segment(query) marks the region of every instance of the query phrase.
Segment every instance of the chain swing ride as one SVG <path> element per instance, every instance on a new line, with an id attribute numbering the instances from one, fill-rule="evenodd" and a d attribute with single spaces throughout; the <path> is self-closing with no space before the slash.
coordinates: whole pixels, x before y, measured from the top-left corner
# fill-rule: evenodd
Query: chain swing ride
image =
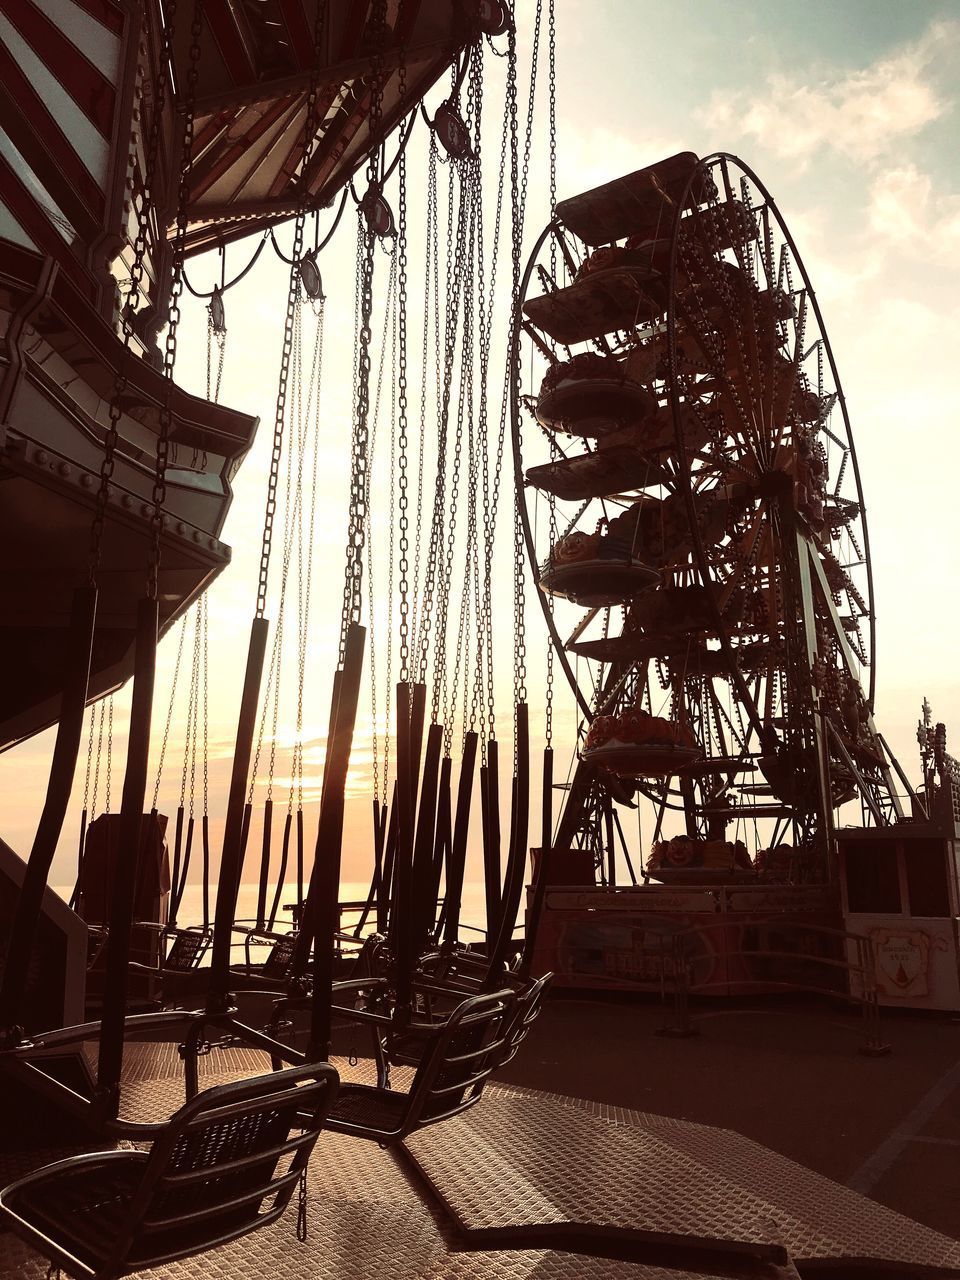
<path id="1" fill-rule="evenodd" d="M 48 819 L 29 865 L 4 978 L 5 1067 L 18 1086 L 49 1100 L 88 1132 L 166 1141 L 182 1121 L 142 1125 L 121 1117 L 124 1043 L 132 1036 L 180 1037 L 188 1115 L 198 1087 L 197 1060 L 212 1029 L 229 1041 L 268 1050 L 276 1066 L 301 1062 L 324 1091 L 304 1128 L 311 1143 L 331 1105 L 335 1073 L 327 1067 L 334 1016 L 354 1014 L 370 1026 L 381 1067 L 379 1084 L 363 1101 L 364 1122 L 344 1087 L 342 1123 L 351 1131 L 388 1140 L 475 1103 L 491 1070 L 515 1052 L 547 984 L 506 976 L 525 862 L 528 749 L 522 648 L 516 670 L 517 732 L 507 878 L 489 915 L 492 945 L 473 971 L 458 970 L 460 905 L 480 727 L 485 816 L 499 863 L 499 794 L 494 720 L 492 546 L 506 417 L 505 402 L 491 471 L 487 405 L 496 267 L 503 195 L 498 200 L 490 280 L 484 276 L 485 236 L 480 168 L 483 37 L 506 35 L 511 257 L 514 286 L 520 269 L 520 209 L 515 32 L 503 6 L 484 4 L 454 22 L 460 44 L 449 94 L 430 119 L 423 107 L 423 55 L 408 68 L 404 40 L 381 1 L 370 6 L 366 191 L 358 197 L 357 380 L 342 621 L 313 868 L 304 859 L 302 705 L 312 567 L 313 487 L 306 524 L 303 466 L 310 451 L 315 479 L 318 441 L 306 439 L 312 397 L 318 404 L 322 309 L 310 377 L 304 377 L 302 335 L 305 298 L 323 306 L 318 256 L 348 207 L 346 190 L 326 240 L 304 252 L 305 225 L 316 191 L 304 177 L 294 185 L 294 235 L 256 602 L 243 681 L 213 921 L 206 897 L 201 926 L 176 926 L 194 845 L 198 734 L 203 723 L 201 843 L 206 874 L 210 860 L 207 797 L 207 623 L 202 604 L 195 617 L 188 722 L 174 844 L 172 917 L 152 967 L 162 1005 L 184 999 L 170 980 L 192 973 L 201 1003 L 154 1013 L 130 1014 L 131 940 L 136 925 L 137 857 L 115 858 L 104 939 L 102 1014 L 100 1020 L 27 1039 L 21 1020 L 39 899 L 56 844 L 80 742 L 99 559 L 129 362 L 119 364 L 93 528 L 89 580 L 77 596 L 73 683 L 65 686 Z M 390 274 L 386 327 L 392 346 L 390 447 L 399 521 L 389 572 L 399 594 L 394 787 L 389 806 L 387 752 L 374 808 L 377 854 L 370 900 L 383 933 L 361 987 L 341 1006 L 335 985 L 342 972 L 338 906 L 344 798 L 365 650 L 363 571 L 370 526 L 371 350 L 375 269 L 389 244 Z M 166 479 L 176 425 L 171 403 L 185 257 L 208 244 L 191 213 L 206 170 L 200 155 L 211 126 L 198 105 L 204 25 L 203 5 L 192 5 L 186 65 L 177 64 L 179 183 L 172 252 L 146 595 L 138 613 L 131 720 L 117 846 L 142 851 L 158 615 L 157 604 Z M 435 503 L 427 521 L 418 502 L 429 490 L 420 445 L 414 575 L 411 583 L 409 496 L 406 151 L 419 112 L 431 128 L 427 261 L 435 309 L 425 297 L 423 390 L 428 391 L 430 331 L 444 354 L 435 389 L 438 414 Z M 305 1051 L 246 1026 L 237 1016 L 234 961 L 236 903 L 253 819 L 254 795 L 268 723 L 271 731 L 256 920 L 240 929 L 250 939 L 285 941 L 288 969 L 245 975 L 277 995 L 274 1025 L 298 1002 L 310 1010 L 310 1031 Z M 280 886 L 295 837 L 298 899 L 294 935 L 274 935 L 280 889 L 267 910 L 285 592 L 294 558 L 298 585 L 298 739 L 281 855 Z M 121 333 L 127 351 L 142 339 L 141 284 L 153 264 L 149 241 L 175 49 L 183 38 L 183 19 L 169 6 L 162 29 L 130 273 L 131 304 L 123 311 Z M 302 176 L 313 173 L 315 149 L 325 149 L 315 122 L 329 107 L 323 72 L 330 37 L 323 5 L 317 11 L 297 162 Z M 219 283 L 208 294 L 208 398 L 216 403 L 223 366 L 226 293 L 256 262 L 273 230 L 269 226 L 249 263 L 228 285 L 223 235 Z M 288 465 L 279 606 L 269 663 L 268 584 L 283 453 Z M 395 1041 L 418 1070 L 398 1129 L 377 1117 L 396 1117 L 397 1095 L 387 1087 Z M 265 1083 L 254 1080 L 230 1102 L 236 1115 L 261 1113 Z M 212 1173 L 204 1214 L 213 1244 L 226 1188 Z M 91 1039 L 99 1043 L 97 1079 L 84 1088 L 80 1048 Z M 449 165 L 445 256 L 440 253 L 439 169 Z M 462 553 L 467 586 L 456 619 L 450 584 L 456 554 Z M 155 817 L 176 689 L 168 704 L 151 818 Z M 463 758 L 455 804 L 452 783 L 457 720 L 463 728 Z M 90 841 L 84 833 L 79 857 L 78 897 L 90 869 Z M 533 79 L 523 162 L 524 187 L 532 134 Z M 515 556 L 517 615 L 523 617 L 522 564 Z M 456 657 L 447 659 L 448 622 L 459 626 Z M 467 476 L 484 475 L 482 531 L 476 491 Z M 399 124 L 396 158 L 386 163 L 386 137 Z M 193 446 L 193 466 L 207 466 L 207 440 Z M 384 188 L 395 174 L 397 220 Z M 187 627 L 185 618 L 179 641 L 178 674 Z M 209 945 L 210 969 L 198 966 Z"/>

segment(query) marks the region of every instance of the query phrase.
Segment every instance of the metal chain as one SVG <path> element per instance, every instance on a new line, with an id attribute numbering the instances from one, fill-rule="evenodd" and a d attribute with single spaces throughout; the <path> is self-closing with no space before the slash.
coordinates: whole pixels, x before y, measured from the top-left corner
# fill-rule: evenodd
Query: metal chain
<path id="1" fill-rule="evenodd" d="M 556 29 L 555 0 L 548 0 L 548 101 L 549 123 L 549 191 L 550 213 L 552 219 L 556 217 L 557 189 L 557 124 L 556 101 Z M 545 745 L 552 748 L 553 732 L 555 666 L 555 656 L 552 637 L 546 636 L 545 725 Z M 548 529 L 551 548 L 556 545 L 557 525 L 557 495 L 551 490 L 548 496 Z M 556 280 L 556 262 L 557 244 L 555 235 L 550 237 L 551 275 Z M 553 433 L 551 433 L 550 444 L 551 461 L 556 461 L 560 451 Z M 552 618 L 555 606 L 555 599 L 552 593 L 549 597 L 549 607 Z"/>
<path id="2" fill-rule="evenodd" d="M 188 759 L 189 753 L 189 811 L 190 817 L 194 816 L 196 781 L 196 760 L 199 717 L 199 697 L 202 657 L 203 597 L 200 599 L 195 612 L 193 649 L 189 698 L 187 737 L 189 752 L 185 751 L 181 781 L 180 806 L 184 806 L 187 791 Z"/>
<path id="3" fill-rule="evenodd" d="M 223 370 L 227 329 L 214 329 L 212 303 L 207 309 L 207 365 L 206 374 L 207 400 L 219 404 Z M 215 340 L 218 350 L 218 357 L 216 379 L 212 380 L 212 347 Z"/>
<path id="4" fill-rule="evenodd" d="M 461 690 L 460 681 L 468 666 L 470 645 L 469 620 L 471 553 L 476 531 L 475 503 L 476 487 L 471 481 L 474 474 L 473 387 L 473 346 L 475 227 L 474 215 L 480 194 L 470 176 L 462 199 L 471 210 L 465 252 L 459 259 L 459 270 L 463 283 L 463 323 L 457 422 L 452 480 L 450 523 L 446 560 L 446 576 L 448 584 L 453 582 L 454 546 L 463 451 L 464 424 L 466 423 L 467 448 L 466 523 L 464 557 L 463 586 L 460 596 L 459 625 L 457 629 L 455 659 L 450 686 L 450 700 L 445 719 L 450 734 L 455 721 L 457 696 Z M 444 594 L 444 615 L 442 628 L 437 634 L 446 637 L 449 584 Z M 462 691 L 465 702 L 469 683 L 464 677 Z"/>
<path id="5" fill-rule="evenodd" d="M 172 272 L 163 360 L 164 392 L 160 408 L 156 461 L 152 497 L 152 531 L 146 595 L 153 600 L 157 598 L 166 487 L 166 474 L 173 423 L 172 404 L 173 375 L 176 359 L 179 323 L 181 318 L 180 299 L 183 289 L 183 273 L 188 222 L 187 212 L 194 157 L 194 135 L 196 94 L 199 77 L 200 39 L 202 31 L 202 0 L 195 0 L 191 24 L 186 87 L 184 102 L 182 146 L 175 229 L 172 252 Z"/>
<path id="6" fill-rule="evenodd" d="M 483 490 L 485 563 L 485 611 L 487 620 L 487 738 L 495 739 L 495 707 L 493 637 L 492 570 L 506 433 L 509 386 L 505 378 L 503 391 L 492 479 L 489 474 L 488 455 L 484 456 Z M 494 301 L 501 233 L 504 183 L 498 184 L 497 202 L 493 235 L 493 248 L 486 323 L 486 347 L 481 337 L 481 376 L 485 387 L 488 380 Z M 502 174 L 506 171 L 508 129 L 501 132 L 501 145 L 498 172 Z"/>
<path id="7" fill-rule="evenodd" d="M 292 252 L 293 264 L 290 272 L 275 410 L 275 419 L 265 507 L 256 603 L 256 617 L 261 619 L 265 615 L 274 523 L 276 512 L 276 499 L 283 446 L 287 394 L 294 341 L 300 284 L 298 265 L 302 250 L 305 214 L 301 208 L 295 220 L 294 244 Z"/>
<path id="8" fill-rule="evenodd" d="M 386 804 L 390 764 L 391 731 L 394 681 L 393 670 L 393 645 L 394 633 L 392 614 L 395 583 L 396 559 L 396 534 L 395 521 L 389 518 L 387 587 L 386 598 L 389 603 L 387 635 L 385 682 L 386 686 L 384 716 L 385 727 L 382 787 L 383 785 L 382 804 Z M 392 496 L 396 485 L 396 465 L 395 400 L 391 398 L 390 442 L 388 491 Z M 391 327 L 391 353 L 393 376 L 396 370 L 396 323 Z M 391 295 L 395 278 L 392 274 L 388 287 L 388 302 Z M 379 408 L 380 387 L 378 383 L 377 404 Z M 386 327 L 384 333 L 384 356 L 386 348 Z M 395 323 L 397 313 L 393 310 L 393 318 Z M 390 266 L 395 266 L 395 256 Z"/>
<path id="9" fill-rule="evenodd" d="M 110 405 L 91 531 L 88 564 L 89 581 L 94 584 L 100 567 L 106 515 L 110 486 L 115 467 L 115 455 L 119 440 L 119 423 L 122 413 L 122 402 L 128 379 L 129 354 L 135 332 L 134 315 L 138 309 L 144 273 L 151 212 L 153 205 L 152 194 L 157 165 L 161 132 L 168 91 L 177 0 L 171 0 L 162 32 L 162 44 L 153 91 L 153 102 L 142 175 L 142 195 L 136 212 L 137 229 L 134 241 L 127 302 L 120 315 L 124 348 L 118 367 Z"/>
<path id="10" fill-rule="evenodd" d="M 447 433 L 449 417 L 449 381 L 453 360 L 450 329 L 453 312 L 453 278 L 450 267 L 453 251 L 452 172 L 448 186 L 445 246 L 444 334 L 442 359 L 440 352 L 440 312 L 437 304 L 437 365 L 438 434 L 434 502 L 422 592 L 421 625 L 418 637 L 419 653 L 419 680 L 426 681 L 430 631 L 433 621 L 433 602 L 437 581 L 443 502 L 446 484 Z M 432 718 L 435 722 L 439 708 L 440 688 L 439 666 L 435 661 L 432 696 Z M 435 179 L 438 156 L 435 136 L 431 133 L 430 150 L 430 166 Z M 436 285 L 439 289 L 439 256 L 437 256 Z"/>
<path id="11" fill-rule="evenodd" d="M 514 300 L 511 318 L 509 376 L 517 401 L 523 388 L 519 354 L 519 313 L 518 302 L 520 287 L 523 222 L 529 166 L 530 143 L 537 70 L 537 50 L 542 14 L 542 0 L 538 0 L 532 61 L 527 135 L 521 172 L 519 155 L 516 102 L 516 82 L 517 60 L 515 25 L 511 25 L 509 36 L 508 75 L 508 95 L 510 142 L 510 176 L 512 231 L 512 266 L 511 295 Z M 524 542 L 520 511 L 520 498 L 517 492 L 514 499 L 514 609 L 515 643 L 514 694 L 516 703 L 526 702 L 525 584 L 524 579 Z"/>
<path id="12" fill-rule="evenodd" d="M 557 175 L 557 154 L 556 139 L 557 135 L 556 54 L 556 29 L 555 0 L 548 0 L 548 99 L 549 121 L 549 193 L 551 218 L 556 217 Z M 551 237 L 551 244 L 555 247 L 555 238 Z"/>
<path id="13" fill-rule="evenodd" d="M 398 213 L 396 255 L 397 265 L 397 326 L 398 330 L 396 415 L 397 419 L 397 440 L 399 555 L 399 592 L 400 596 L 399 643 L 400 681 L 407 682 L 409 678 L 410 615 L 408 483 L 407 366 L 407 286 L 406 149 L 401 152 L 398 174 Z M 398 114 L 402 119 L 406 100 L 406 69 L 404 53 L 401 48 L 398 66 Z"/>
<path id="14" fill-rule="evenodd" d="M 357 371 L 357 399 L 351 461 L 350 498 L 343 601 L 338 663 L 341 667 L 344 660 L 348 625 L 360 622 L 362 602 L 363 553 L 367 508 L 366 500 L 369 435 L 370 352 L 376 234 L 371 226 L 365 226 L 360 282 L 360 314 Z M 379 166 L 379 148 L 374 145 L 380 127 L 384 84 L 383 53 L 387 35 L 386 18 L 386 0 L 373 0 L 370 25 L 373 48 L 370 78 L 370 109 L 368 117 L 368 135 L 370 143 L 367 168 L 368 188 L 376 188 Z"/>
<path id="15" fill-rule="evenodd" d="M 203 726 L 202 778 L 203 794 L 203 814 L 207 816 L 209 809 L 209 709 L 208 684 L 209 668 L 208 653 L 209 611 L 208 600 L 206 594 L 200 600 L 203 609 L 202 630 L 202 704 Z"/>
<path id="16" fill-rule="evenodd" d="M 446 695 L 449 675 L 446 658 L 450 590 L 454 580 L 453 570 L 463 451 L 465 381 L 461 376 L 457 397 L 457 416 L 455 429 L 453 459 L 450 475 L 450 491 L 444 561 L 438 598 L 436 633 L 436 647 Z M 461 202 L 456 257 L 449 265 L 450 272 L 457 277 L 456 293 L 458 304 L 453 313 L 454 345 L 446 381 L 452 383 L 455 342 L 458 311 L 463 310 L 463 360 L 469 359 L 469 344 L 466 336 L 469 325 L 468 272 L 470 235 L 474 189 L 464 170 L 459 170 L 461 182 Z M 452 730 L 452 707 L 445 717 L 448 735 Z M 458 635 L 457 663 L 461 655 L 462 635 Z M 449 388 L 445 386 L 445 395 L 449 403 Z M 455 168 L 451 166 L 451 179 Z"/>
<path id="17" fill-rule="evenodd" d="M 415 519 L 413 585 L 413 602 L 411 618 L 412 646 L 414 653 L 420 656 L 418 674 L 420 681 L 425 680 L 424 661 L 420 642 L 422 582 L 421 575 L 423 508 L 427 407 L 427 385 L 430 363 L 431 300 L 435 340 L 434 375 L 437 381 L 436 403 L 439 407 L 439 384 L 441 364 L 439 328 L 439 243 L 437 187 L 437 151 L 435 134 L 431 131 L 428 165 L 425 250 L 423 330 L 417 484 Z"/>
<path id="18" fill-rule="evenodd" d="M 90 711 L 88 741 L 83 800 L 83 810 L 88 812 L 88 804 L 90 793 L 91 772 L 93 761 L 94 727 L 96 709 L 94 704 L 90 705 Z"/>
<path id="19" fill-rule="evenodd" d="M 112 693 L 108 700 L 107 750 L 105 786 L 105 813 L 109 814 L 111 810 L 112 768 L 113 740 L 114 712 L 114 697 Z"/>
<path id="20" fill-rule="evenodd" d="M 433 720 L 437 718 L 446 679 L 446 629 L 459 489 L 459 469 L 462 444 L 462 404 L 458 395 L 459 410 L 450 486 L 446 547 L 444 552 L 444 499 L 446 492 L 448 442 L 454 361 L 464 281 L 458 266 L 465 260 L 467 223 L 470 215 L 470 187 L 465 188 L 461 177 L 461 196 L 458 214 L 455 247 L 453 238 L 455 175 L 459 170 L 450 165 L 448 193 L 445 341 L 438 449 L 438 474 L 431 530 L 430 554 L 424 608 L 424 624 L 421 641 L 425 652 L 429 642 L 430 628 L 434 621 L 433 590 L 437 593 L 435 654 L 433 688 Z M 443 570 L 440 564 L 441 552 L 444 556 Z"/>
<path id="21" fill-rule="evenodd" d="M 377 634 L 376 628 L 374 546 L 371 530 L 370 496 L 373 466 L 378 440 L 382 434 L 378 430 L 389 334 L 389 348 L 391 356 L 390 386 L 395 386 L 397 377 L 397 313 L 395 297 L 398 255 L 392 254 L 386 299 L 369 448 L 371 462 L 367 472 L 366 558 L 367 562 L 372 742 L 374 796 L 381 797 L 381 788 L 378 723 Z M 388 566 L 386 598 L 392 606 L 395 544 L 394 522 L 389 520 Z M 393 494 L 395 478 L 395 399 L 391 399 L 390 429 L 388 435 L 390 443 L 389 492 Z M 388 617 L 386 673 L 387 697 L 386 722 L 389 726 L 390 688 L 392 680 L 392 617 Z M 389 728 L 385 734 L 382 788 L 382 796 L 385 803 L 389 763 Z"/>
<path id="22" fill-rule="evenodd" d="M 484 485 L 489 486 L 487 388 L 490 330 L 486 314 L 486 288 L 484 264 L 484 228 L 482 199 L 479 194 L 476 200 L 474 230 L 476 248 L 473 274 L 476 284 L 476 307 L 479 336 L 479 384 L 476 388 L 476 414 L 473 403 L 474 387 L 471 368 L 471 403 L 469 413 L 471 432 L 470 475 L 481 475 L 481 497 Z M 470 486 L 470 523 L 468 527 L 468 543 L 471 559 L 477 639 L 473 689 L 469 718 L 469 729 L 474 732 L 479 717 L 482 725 L 484 714 L 484 663 L 493 645 L 489 638 L 491 615 L 486 610 L 486 581 L 481 582 L 481 561 L 478 550 L 478 491 L 475 483 Z M 468 85 L 467 109 L 468 125 L 475 139 L 471 164 L 477 191 L 482 192 L 483 63 L 481 46 L 476 45 L 473 52 Z M 491 550 L 485 540 L 483 558 L 484 575 Z M 486 760 L 486 740 L 481 746 L 482 759 Z M 489 512 L 489 492 L 486 492 L 487 507 L 483 515 Z"/>
<path id="23" fill-rule="evenodd" d="M 292 383 L 291 408 L 290 416 L 296 427 L 289 433 L 294 436 L 285 451 L 284 515 L 281 566 L 281 578 L 276 623 L 265 691 L 261 708 L 257 738 L 247 795 L 248 805 L 253 803 L 269 714 L 271 719 L 270 747 L 266 799 L 271 801 L 276 760 L 285 622 L 285 609 L 295 535 L 295 531 L 302 526 L 300 519 L 304 451 L 302 446 L 303 424 L 303 405 L 302 326 L 303 294 L 298 277 L 293 318 L 289 372 Z M 295 474 L 293 462 L 296 453 L 297 469 Z M 281 457 L 284 452 L 281 438 Z"/>
<path id="24" fill-rule="evenodd" d="M 303 155 L 300 167 L 300 176 L 288 292 L 275 411 L 274 431 L 263 526 L 256 606 L 256 618 L 262 618 L 265 613 L 277 489 L 286 411 L 286 401 L 295 318 L 300 287 L 300 259 L 302 254 L 305 218 L 310 199 L 310 190 L 307 176 L 317 132 L 315 121 L 328 6 L 319 2 L 316 14 L 313 55 L 304 119 Z"/>
<path id="25" fill-rule="evenodd" d="M 458 256 L 457 268 L 463 282 L 462 307 L 463 324 L 457 400 L 457 422 L 451 497 L 451 523 L 448 536 L 443 604 L 444 615 L 438 635 L 443 635 L 445 651 L 450 587 L 454 579 L 453 566 L 463 454 L 464 430 L 466 426 L 467 454 L 467 478 L 473 475 L 472 375 L 475 236 L 474 232 L 475 192 L 469 170 L 461 168 L 461 200 L 470 207 L 464 254 Z M 465 492 L 466 526 L 459 618 L 455 633 L 455 656 L 452 670 L 445 666 L 445 695 L 447 699 L 444 720 L 447 730 L 448 752 L 457 714 L 457 702 L 461 687 L 461 673 L 465 673 L 469 662 L 469 619 L 471 512 L 474 486 L 468 482 Z M 468 683 L 464 678 L 462 691 L 465 698 Z M 473 104 L 471 99 L 466 113 L 470 116 Z M 473 94 L 471 81 L 467 94 Z"/>
<path id="26" fill-rule="evenodd" d="M 196 744 L 199 713 L 198 695 L 200 654 L 199 649 L 200 635 L 201 609 L 198 601 L 194 626 L 194 636 L 186 733 L 186 743 L 181 774 L 180 807 L 184 807 L 187 794 L 187 780 L 189 774 L 190 782 L 190 816 L 193 817 L 196 785 Z"/>
<path id="27" fill-rule="evenodd" d="M 89 821 L 92 822 L 95 816 L 98 796 L 104 735 L 104 726 L 108 700 L 104 699 L 100 701 L 97 737 L 97 744 L 91 803 L 89 814 Z"/>
<path id="28" fill-rule="evenodd" d="M 298 643 L 298 721 L 302 726 L 303 685 L 305 677 L 305 638 L 303 620 L 303 552 L 304 540 L 303 517 L 303 486 L 304 468 L 307 452 L 307 423 L 315 388 L 317 353 L 316 341 L 312 359 L 311 376 L 307 383 L 307 400 L 305 405 L 303 394 L 304 384 L 302 334 L 303 314 L 307 302 L 299 289 L 295 331 L 293 368 L 295 399 L 293 415 L 296 431 L 293 446 L 297 460 L 295 479 L 292 483 L 292 449 L 287 450 L 287 466 L 284 547 L 277 628 L 278 632 L 277 672 L 274 692 L 266 799 L 272 801 L 278 743 L 279 706 L 282 663 L 282 643 L 279 638 L 284 626 L 286 596 L 294 547 L 297 555 Z M 311 516 L 315 510 L 315 483 L 312 493 Z M 297 744 L 295 740 L 293 757 L 297 757 Z M 299 764 L 302 771 L 302 744 Z M 291 769 L 291 787 L 294 780 Z M 315 336 L 319 341 L 319 328 Z"/>
<path id="29" fill-rule="evenodd" d="M 303 789 L 303 711 L 310 614 L 319 453 L 320 413 L 320 392 L 322 383 L 325 300 L 320 298 L 315 309 L 317 321 L 310 392 L 313 397 L 313 423 L 308 443 L 311 450 L 310 507 L 306 544 L 306 571 L 305 584 L 302 566 L 302 544 L 300 549 L 301 561 L 298 565 L 298 676 L 295 739 L 288 812 L 292 812 L 295 785 L 297 791 L 298 807 L 302 809 Z M 308 399 L 307 416 L 310 417 L 310 403 Z"/>
<path id="30" fill-rule="evenodd" d="M 187 613 L 182 618 L 174 669 L 164 728 L 154 789 L 152 807 L 157 808 L 170 729 L 175 703 L 186 631 Z"/>

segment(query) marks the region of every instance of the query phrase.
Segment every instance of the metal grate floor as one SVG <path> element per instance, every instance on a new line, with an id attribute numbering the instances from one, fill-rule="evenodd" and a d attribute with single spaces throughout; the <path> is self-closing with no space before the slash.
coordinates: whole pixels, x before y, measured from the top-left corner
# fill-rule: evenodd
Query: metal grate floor
<path id="1" fill-rule="evenodd" d="M 496 1087 L 477 1108 L 440 1128 L 423 1130 L 407 1143 L 417 1164 L 466 1231 L 495 1232 L 511 1229 L 518 1236 L 541 1224 L 576 1221 L 636 1228 L 654 1235 L 682 1235 L 720 1244 L 782 1243 L 797 1263 L 840 1261 L 912 1266 L 960 1276 L 960 1243 L 880 1205 L 732 1131 L 529 1090 Z"/>
<path id="2" fill-rule="evenodd" d="M 454 1218 L 446 1218 L 402 1158 L 371 1143 L 323 1133 L 309 1166 L 306 1243 L 296 1242 L 294 1208 L 277 1223 L 221 1249 L 144 1274 L 154 1280 L 345 1280 L 390 1277 L 399 1280 L 659 1280 L 798 1279 L 793 1265 L 703 1253 L 695 1264 L 687 1251 L 683 1268 L 664 1250 L 674 1236 L 709 1242 L 785 1246 L 794 1260 L 817 1267 L 844 1259 L 885 1264 L 885 1275 L 916 1274 L 916 1266 L 939 1275 L 960 1274 L 960 1245 L 728 1131 L 513 1087 L 490 1087 L 479 1105 L 461 1118 L 422 1131 L 409 1142 L 410 1153 Z M 471 1231 L 523 1230 L 541 1223 L 561 1228 L 572 1221 L 643 1229 L 652 1243 L 651 1261 L 629 1262 L 530 1243 L 470 1238 Z M 124 1084 L 124 1113 L 144 1119 L 159 1119 L 177 1109 L 183 1098 L 175 1047 L 129 1045 Z M 252 1050 L 225 1049 L 200 1060 L 202 1083 L 210 1085 L 266 1068 L 267 1060 Z M 48 1264 L 9 1233 L 0 1235 L 0 1280 L 45 1280 Z M 345 1079 L 370 1079 L 370 1063 L 336 1063 Z M 46 1163 L 52 1153 L 34 1153 L 34 1163 Z"/>

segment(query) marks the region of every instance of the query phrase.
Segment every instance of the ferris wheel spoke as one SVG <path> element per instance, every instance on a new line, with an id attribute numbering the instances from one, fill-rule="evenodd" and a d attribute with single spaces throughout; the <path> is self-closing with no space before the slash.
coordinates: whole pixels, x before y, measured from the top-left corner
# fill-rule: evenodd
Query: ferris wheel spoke
<path id="1" fill-rule="evenodd" d="M 772 295 L 778 289 L 778 283 L 775 279 L 774 252 L 773 234 L 770 219 L 770 210 L 766 202 L 759 208 L 760 232 L 758 243 L 759 249 L 759 257 L 763 267 L 767 289 Z"/>
<path id="2" fill-rule="evenodd" d="M 730 732 L 732 740 L 737 742 L 741 749 L 743 745 L 732 723 L 725 714 L 716 692 L 714 680 L 710 678 L 707 683 L 710 702 L 718 737 L 719 755 L 726 757 L 732 756 L 734 752 L 728 747 L 724 732 L 723 725 L 725 721 Z"/>

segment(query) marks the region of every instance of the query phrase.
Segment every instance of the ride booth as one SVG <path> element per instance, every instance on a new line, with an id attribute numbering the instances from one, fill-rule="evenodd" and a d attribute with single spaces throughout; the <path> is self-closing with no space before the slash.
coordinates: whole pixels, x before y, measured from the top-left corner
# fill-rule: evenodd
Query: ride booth
<path id="1" fill-rule="evenodd" d="M 759 883 L 754 879 L 700 884 L 695 871 L 673 882 L 621 886 L 597 885 L 591 859 L 582 850 L 550 850 L 537 931 L 534 971 L 553 971 L 558 988 L 661 993 L 674 988 L 677 965 L 683 964 L 689 993 L 716 996 L 757 994 L 788 989 L 846 992 L 841 922 L 834 895 L 827 886 Z M 535 870 L 541 853 L 534 850 Z"/>
<path id="2" fill-rule="evenodd" d="M 865 935 L 871 942 L 875 960 L 877 999 L 884 1006 L 937 1010 L 960 1011 L 960 867 L 956 823 L 945 824 L 922 822 L 903 823 L 890 828 L 841 830 L 838 834 L 841 897 L 845 926 L 849 931 Z"/>

